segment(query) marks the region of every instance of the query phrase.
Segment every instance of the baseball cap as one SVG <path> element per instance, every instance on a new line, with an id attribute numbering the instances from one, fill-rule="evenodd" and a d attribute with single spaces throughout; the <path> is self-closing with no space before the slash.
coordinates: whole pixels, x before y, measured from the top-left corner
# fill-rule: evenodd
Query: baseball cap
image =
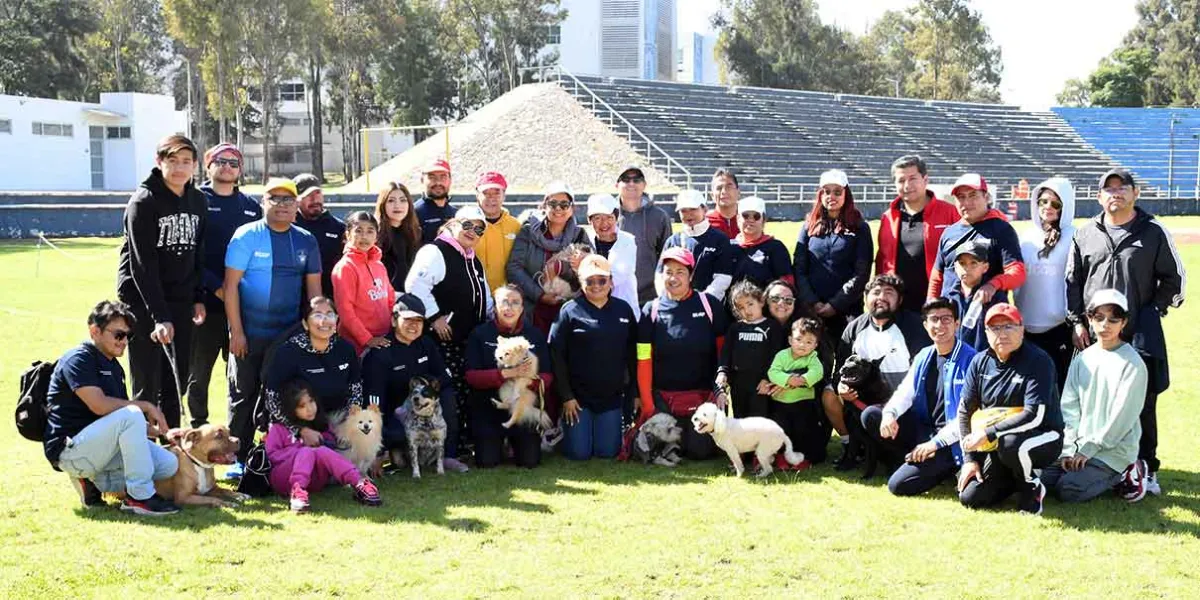
<path id="1" fill-rule="evenodd" d="M 1132 174 L 1128 170 L 1120 168 L 1114 168 L 1116 169 L 1111 169 L 1101 176 L 1099 180 L 1099 186 L 1101 189 L 1105 187 L 1108 179 L 1114 176 L 1119 177 L 1124 185 L 1137 187 Z"/>
<path id="2" fill-rule="evenodd" d="M 443 172 L 450 174 L 451 171 L 449 163 L 444 159 L 435 159 L 425 165 L 422 169 L 422 173 L 425 174 L 439 172 Z"/>
<path id="3" fill-rule="evenodd" d="M 691 270 L 695 268 L 695 261 L 693 253 L 689 250 L 685 248 L 677 246 L 664 250 L 659 260 L 659 264 L 661 265 L 668 261 L 673 261 L 681 263 Z"/>
<path id="4" fill-rule="evenodd" d="M 685 209 L 704 208 L 706 203 L 704 194 L 696 190 L 690 189 L 684 189 L 676 196 L 676 211 Z"/>
<path id="5" fill-rule="evenodd" d="M 486 216 L 480 207 L 474 203 L 469 205 L 466 205 L 458 209 L 455 214 L 455 219 L 461 221 L 474 220 L 486 222 Z"/>
<path id="6" fill-rule="evenodd" d="M 243 154 L 237 146 L 229 143 L 221 143 L 212 147 L 205 152 L 203 158 L 205 167 L 209 166 L 215 158 L 221 153 L 228 152 L 235 154 L 239 161 L 243 160 Z"/>
<path id="7" fill-rule="evenodd" d="M 587 204 L 587 217 L 602 214 L 612 214 L 619 209 L 618 201 L 612 196 L 608 194 L 594 194 L 588 197 Z"/>
<path id="8" fill-rule="evenodd" d="M 976 173 L 968 173 L 959 177 L 956 181 L 951 190 L 951 196 L 956 195 L 960 188 L 967 188 L 984 192 L 988 192 L 989 190 L 986 180 L 980 175 Z"/>
<path id="9" fill-rule="evenodd" d="M 592 276 L 598 275 L 611 276 L 611 267 L 609 261 L 599 254 L 588 254 L 582 260 L 578 269 L 579 279 L 583 281 Z"/>
<path id="10" fill-rule="evenodd" d="M 424 304 L 416 295 L 409 293 L 402 293 L 396 297 L 392 310 L 393 318 L 407 319 L 410 318 L 425 318 L 426 308 Z"/>
<path id="11" fill-rule="evenodd" d="M 1014 322 L 1019 324 L 1023 323 L 1022 317 L 1020 312 L 1014 305 L 1007 303 L 998 303 L 989 308 L 985 315 L 984 324 L 989 324 L 995 318 L 1003 316 L 1008 318 Z"/>
<path id="12" fill-rule="evenodd" d="M 298 196 L 297 186 L 293 180 L 280 177 L 269 178 L 265 186 L 265 193 L 268 194 L 273 191 L 278 190 L 284 190 L 288 192 L 293 196 Z"/>
<path id="13" fill-rule="evenodd" d="M 1128 301 L 1126 296 L 1121 292 L 1115 289 L 1110 289 L 1097 290 L 1092 296 L 1087 305 L 1087 310 L 1091 311 L 1101 306 L 1108 305 L 1113 305 L 1118 306 L 1123 312 L 1128 312 Z"/>
<path id="14" fill-rule="evenodd" d="M 820 175 L 819 186 L 822 187 L 828 184 L 835 184 L 844 187 L 848 187 L 849 183 L 848 176 L 844 171 L 837 169 L 833 169 L 824 172 Z"/>
<path id="15" fill-rule="evenodd" d="M 488 189 L 499 189 L 504 192 L 507 188 L 507 182 L 505 178 L 501 173 L 493 171 L 489 171 L 481 174 L 478 178 L 476 184 L 476 190 L 482 192 Z"/>
<path id="16" fill-rule="evenodd" d="M 971 240 L 957 246 L 954 255 L 955 260 L 964 255 L 970 255 L 983 262 L 987 262 L 990 247 L 988 243 L 978 240 Z"/>
<path id="17" fill-rule="evenodd" d="M 749 212 L 756 212 L 765 216 L 766 209 L 765 202 L 762 198 L 755 196 L 750 197 L 742 198 L 738 204 L 738 214 L 743 214 Z"/>
<path id="18" fill-rule="evenodd" d="M 636 164 L 632 164 L 624 167 L 618 174 L 618 180 L 627 173 L 631 171 L 635 171 L 639 177 L 645 178 L 644 172 L 641 166 Z"/>
<path id="19" fill-rule="evenodd" d="M 313 192 L 321 190 L 320 181 L 315 175 L 308 173 L 302 173 L 293 178 L 296 188 L 298 197 L 303 198 Z"/>
<path id="20" fill-rule="evenodd" d="M 560 181 L 552 181 L 546 185 L 543 191 L 543 198 L 547 198 L 555 194 L 564 193 L 574 201 L 574 194 L 572 189 L 566 182 Z"/>

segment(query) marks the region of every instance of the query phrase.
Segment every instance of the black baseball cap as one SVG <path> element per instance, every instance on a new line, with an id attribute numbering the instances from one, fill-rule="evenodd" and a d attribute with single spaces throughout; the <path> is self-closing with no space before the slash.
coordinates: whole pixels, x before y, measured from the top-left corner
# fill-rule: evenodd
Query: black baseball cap
<path id="1" fill-rule="evenodd" d="M 410 318 L 419 318 L 424 319 L 426 315 L 426 308 L 424 304 L 416 295 L 409 293 L 404 293 L 397 296 L 392 309 L 393 318 L 407 319 Z"/>
<path id="2" fill-rule="evenodd" d="M 618 181 L 624 176 L 631 171 L 635 171 L 639 177 L 645 178 L 644 171 L 640 165 L 632 164 L 633 165 L 628 165 L 619 172 L 618 177 Z"/>
<path id="3" fill-rule="evenodd" d="M 321 190 L 320 180 L 315 175 L 308 173 L 303 173 L 293 178 L 298 194 L 298 198 L 303 198 L 314 191 Z"/>
<path id="4" fill-rule="evenodd" d="M 971 240 L 959 245 L 956 249 L 954 256 L 955 260 L 964 255 L 970 255 L 982 262 L 988 262 L 989 245 L 987 242 L 976 240 Z"/>
<path id="5" fill-rule="evenodd" d="M 1105 187 L 1108 179 L 1115 176 L 1120 178 L 1123 184 L 1128 186 L 1137 187 L 1132 173 L 1125 169 L 1119 168 L 1114 169 L 1111 169 L 1101 176 L 1099 180 L 1099 186 L 1101 189 Z"/>

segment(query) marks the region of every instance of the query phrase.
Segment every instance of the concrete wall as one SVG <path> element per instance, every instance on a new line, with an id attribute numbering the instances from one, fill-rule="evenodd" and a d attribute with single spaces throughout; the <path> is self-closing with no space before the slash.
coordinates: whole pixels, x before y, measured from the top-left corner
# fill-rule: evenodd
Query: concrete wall
<path id="1" fill-rule="evenodd" d="M 561 25 L 561 43 L 554 46 L 559 52 L 559 62 L 572 72 L 578 74 L 601 75 L 601 2 L 594 0 L 563 0 L 561 6 L 568 11 L 568 15 Z"/>

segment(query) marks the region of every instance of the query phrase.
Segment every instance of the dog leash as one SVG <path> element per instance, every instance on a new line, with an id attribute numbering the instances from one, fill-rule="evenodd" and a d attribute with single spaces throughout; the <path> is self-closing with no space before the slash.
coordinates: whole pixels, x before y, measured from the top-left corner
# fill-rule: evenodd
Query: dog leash
<path id="1" fill-rule="evenodd" d="M 181 419 L 180 425 L 182 426 L 185 422 L 190 422 L 190 416 L 187 412 L 186 405 L 183 400 L 184 396 L 183 385 L 179 378 L 179 371 L 176 357 L 175 346 L 173 342 L 162 344 L 163 351 L 166 355 L 172 371 L 172 376 L 177 394 L 177 401 L 179 404 Z"/>

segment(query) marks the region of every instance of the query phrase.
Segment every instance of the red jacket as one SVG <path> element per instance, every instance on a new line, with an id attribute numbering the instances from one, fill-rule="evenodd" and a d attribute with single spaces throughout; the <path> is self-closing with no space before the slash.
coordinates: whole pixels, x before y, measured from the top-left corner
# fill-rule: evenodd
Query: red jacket
<path id="1" fill-rule="evenodd" d="M 955 206 L 934 196 L 932 192 L 928 191 L 929 201 L 923 211 L 926 272 L 927 276 L 932 272 L 942 233 L 947 227 L 960 220 L 961 216 Z M 882 214 L 878 238 L 876 261 L 876 275 L 895 273 L 898 248 L 901 198 L 897 196 L 886 211 Z"/>
<path id="2" fill-rule="evenodd" d="M 714 208 L 706 213 L 706 217 L 711 227 L 725 233 L 731 240 L 737 237 L 740 232 L 737 216 L 731 219 L 727 219 L 722 216 L 718 209 Z"/>
<path id="3" fill-rule="evenodd" d="M 381 261 L 382 251 L 374 245 L 365 253 L 347 244 L 343 256 L 333 268 L 332 275 L 335 302 L 338 315 L 338 334 L 353 344 L 357 353 L 361 354 L 371 337 L 383 336 L 392 330 L 391 310 L 395 297 L 395 291 L 392 286 L 385 267 Z"/>

